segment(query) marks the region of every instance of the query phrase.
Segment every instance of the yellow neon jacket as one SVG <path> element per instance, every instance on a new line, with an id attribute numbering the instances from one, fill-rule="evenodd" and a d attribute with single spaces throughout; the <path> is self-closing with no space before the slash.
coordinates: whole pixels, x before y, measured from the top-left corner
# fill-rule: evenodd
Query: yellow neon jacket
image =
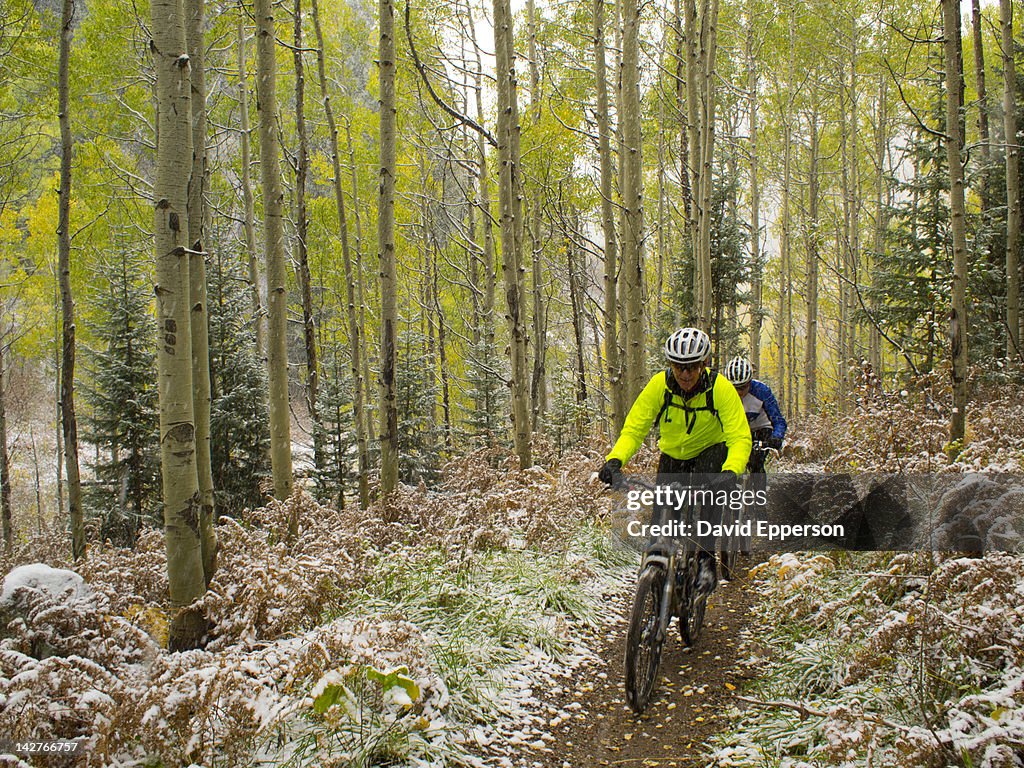
<path id="1" fill-rule="evenodd" d="M 672 404 L 660 418 L 661 432 L 658 445 L 660 450 L 672 457 L 683 460 L 693 458 L 712 445 L 725 442 L 728 450 L 722 469 L 741 474 L 745 471 L 752 446 L 751 434 L 742 402 L 734 386 L 724 376 L 717 374 L 713 383 L 713 402 L 718 417 L 707 409 L 707 376 L 702 377 L 698 393 L 686 400 L 674 390 L 672 397 Z M 619 437 L 606 460 L 618 459 L 625 465 L 637 451 L 653 425 L 665 402 L 669 372 L 661 371 L 654 375 L 639 395 L 628 413 Z M 688 422 L 692 424 L 692 429 L 687 433 Z"/>

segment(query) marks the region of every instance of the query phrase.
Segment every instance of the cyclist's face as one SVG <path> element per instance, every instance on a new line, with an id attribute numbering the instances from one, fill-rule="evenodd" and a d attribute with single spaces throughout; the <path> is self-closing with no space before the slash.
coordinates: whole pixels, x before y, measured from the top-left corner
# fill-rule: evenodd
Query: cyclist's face
<path id="1" fill-rule="evenodd" d="M 672 363 L 672 369 L 673 375 L 677 383 L 684 392 L 693 389 L 696 385 L 701 373 L 705 366 L 706 360 L 689 364 Z"/>
<path id="2" fill-rule="evenodd" d="M 750 382 L 742 385 L 737 385 L 736 388 L 737 392 L 741 398 L 745 396 L 750 390 Z"/>

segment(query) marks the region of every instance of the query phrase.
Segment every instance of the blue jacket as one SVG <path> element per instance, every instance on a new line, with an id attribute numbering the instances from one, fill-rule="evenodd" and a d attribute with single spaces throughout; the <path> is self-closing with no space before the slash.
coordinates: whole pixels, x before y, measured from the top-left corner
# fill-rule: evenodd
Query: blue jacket
<path id="1" fill-rule="evenodd" d="M 770 387 L 763 382 L 754 379 L 751 383 L 749 392 L 743 397 L 743 404 L 751 431 L 770 427 L 772 431 L 772 436 L 781 439 L 785 436 L 787 425 L 777 401 Z"/>

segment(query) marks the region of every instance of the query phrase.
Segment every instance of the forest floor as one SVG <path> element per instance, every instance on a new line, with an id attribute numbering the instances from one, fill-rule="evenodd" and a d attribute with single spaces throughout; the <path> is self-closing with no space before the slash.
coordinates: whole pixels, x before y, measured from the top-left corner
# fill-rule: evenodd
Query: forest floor
<path id="1" fill-rule="evenodd" d="M 533 760 L 525 759 L 522 764 L 558 768 L 583 768 L 589 766 L 687 766 L 706 765 L 712 750 L 707 741 L 728 726 L 728 711 L 744 705 L 737 697 L 757 672 L 744 662 L 751 657 L 755 621 L 754 608 L 757 595 L 745 573 L 752 563 L 747 559 L 741 572 L 732 582 L 721 582 L 710 600 L 702 636 L 693 651 L 684 647 L 673 623 L 673 631 L 664 648 L 659 673 L 660 679 L 649 708 L 641 715 L 636 715 L 626 706 L 623 677 L 624 648 L 632 591 L 623 594 L 609 608 L 615 611 L 608 624 L 598 658 L 579 671 L 577 687 L 549 704 L 552 708 L 575 711 L 573 717 L 550 729 L 555 738 L 547 751 Z"/>

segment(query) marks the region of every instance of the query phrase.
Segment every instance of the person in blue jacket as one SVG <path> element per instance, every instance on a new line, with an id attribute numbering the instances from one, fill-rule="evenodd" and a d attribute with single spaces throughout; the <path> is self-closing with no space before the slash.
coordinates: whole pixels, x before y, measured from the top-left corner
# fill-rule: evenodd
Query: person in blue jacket
<path id="1" fill-rule="evenodd" d="M 753 378 L 753 368 L 749 360 L 741 355 L 730 360 L 725 370 L 725 376 L 733 384 L 741 398 L 750 428 L 753 440 L 765 447 L 781 450 L 787 428 L 787 424 L 771 388 L 765 383 Z M 766 454 L 766 450 L 752 450 L 748 467 L 750 473 L 763 473 Z"/>

